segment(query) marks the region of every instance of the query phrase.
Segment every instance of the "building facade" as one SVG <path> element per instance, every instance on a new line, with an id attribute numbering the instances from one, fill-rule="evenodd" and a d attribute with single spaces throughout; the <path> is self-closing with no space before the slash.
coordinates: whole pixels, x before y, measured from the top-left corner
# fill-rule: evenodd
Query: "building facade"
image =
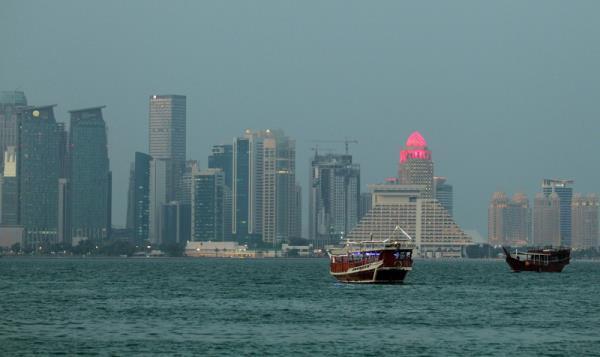
<path id="1" fill-rule="evenodd" d="M 243 137 L 234 139 L 233 151 L 232 200 L 232 231 L 238 241 L 259 240 L 267 244 L 275 245 L 286 240 L 298 230 L 296 221 L 297 213 L 295 170 L 295 141 L 284 135 L 283 131 L 266 129 L 262 131 L 245 130 Z"/>
<path id="2" fill-rule="evenodd" d="M 241 137 L 234 140 L 233 149 L 233 157 L 232 196 L 231 208 L 232 214 L 232 233 L 235 237 L 237 241 L 244 241 L 250 233 L 249 226 L 250 198 L 250 178 L 251 172 L 250 168 L 251 158 L 251 146 L 249 137 Z"/>
<path id="3" fill-rule="evenodd" d="M 150 194 L 151 205 L 155 210 L 151 220 L 158 222 L 162 221 L 160 211 L 160 205 L 177 200 L 181 190 L 182 176 L 185 169 L 186 153 L 186 97 L 181 95 L 152 95 L 149 99 L 149 155 L 156 161 L 160 161 L 159 167 L 164 167 L 163 180 L 156 181 L 152 188 L 158 191 Z M 156 237 L 160 236 L 161 229 L 158 225 L 155 230 L 150 229 Z M 160 202 L 151 202 L 156 198 L 161 198 Z M 160 183 L 163 187 L 156 186 Z M 162 199 L 163 193 L 166 198 Z"/>
<path id="4" fill-rule="evenodd" d="M 110 196 L 111 190 L 107 135 L 107 129 L 102 113 L 103 106 L 85 109 L 70 111 L 71 117 L 69 143 L 69 177 L 71 217 L 70 221 L 71 229 L 71 236 L 96 240 L 102 240 L 107 239 L 110 233 L 110 226 L 108 226 L 110 210 Z"/>
<path id="5" fill-rule="evenodd" d="M 171 162 L 171 159 L 152 159 L 150 162 L 149 189 L 149 211 L 148 238 L 151 244 L 158 244 L 162 242 L 163 220 L 163 216 L 161 211 L 163 205 L 169 202 L 167 189 L 168 173 L 169 173 L 168 168 Z"/>
<path id="6" fill-rule="evenodd" d="M 25 245 L 32 247 L 57 243 L 58 215 L 58 194 L 60 171 L 60 137 L 61 131 L 55 119 L 53 106 L 43 106 L 41 107 L 25 107 L 20 109 L 17 114 L 18 125 L 17 146 L 17 174 L 19 205 L 18 218 L 19 224 L 25 228 Z"/>
<path id="7" fill-rule="evenodd" d="M 586 196 L 579 194 L 574 194 L 572 201 L 572 247 L 576 249 L 582 249 L 597 248 L 599 245 L 599 227 L 598 222 L 599 206 L 599 202 L 598 198 L 594 193 Z"/>
<path id="8" fill-rule="evenodd" d="M 161 205 L 162 222 L 161 231 L 161 244 L 181 244 L 185 243 L 191 239 L 191 229 L 192 225 L 191 220 L 191 207 L 189 203 L 183 203 L 175 201 Z"/>
<path id="9" fill-rule="evenodd" d="M 527 196 L 522 193 L 515 194 L 510 200 L 504 192 L 496 192 L 493 195 L 488 208 L 488 240 L 491 245 L 526 246 L 530 241 L 531 213 Z"/>
<path id="10" fill-rule="evenodd" d="M 198 172 L 193 176 L 192 187 L 191 225 L 193 229 L 191 233 L 193 241 L 223 241 L 225 236 L 225 226 L 224 207 L 225 199 L 224 195 L 225 191 L 224 174 L 220 169 L 209 169 Z"/>
<path id="11" fill-rule="evenodd" d="M 557 194 L 560 200 L 560 244 L 564 246 L 571 246 L 571 239 L 572 225 L 571 221 L 572 217 L 571 210 L 571 203 L 573 195 L 573 188 L 571 186 L 574 182 L 573 180 L 553 179 L 544 179 L 542 183 L 542 192 L 547 196 L 553 193 Z"/>
<path id="12" fill-rule="evenodd" d="M 370 192 L 363 192 L 360 197 L 359 218 L 360 219 L 361 219 L 371 210 L 372 206 L 372 196 Z"/>
<path id="13" fill-rule="evenodd" d="M 208 168 L 219 169 L 223 171 L 225 179 L 225 183 L 230 189 L 232 188 L 233 170 L 233 144 L 222 144 L 220 145 L 215 145 L 212 147 L 211 154 L 208 158 Z"/>
<path id="14" fill-rule="evenodd" d="M 410 236 L 416 247 L 415 254 L 425 257 L 460 257 L 464 247 L 472 243 L 472 238 L 466 234 L 462 230 L 437 200 L 423 197 L 428 194 L 423 185 L 410 185 L 387 183 L 388 184 L 368 185 L 373 195 L 372 208 L 346 238 L 353 240 L 373 240 L 380 241 L 388 239 L 407 239 L 397 227 L 402 229 Z"/>
<path id="15" fill-rule="evenodd" d="M 134 244 L 140 246 L 149 240 L 150 208 L 150 167 L 152 159 L 150 155 L 140 152 L 136 152 L 130 181 L 130 202 L 128 206 L 130 210 L 128 228 L 132 231 Z"/>
<path id="16" fill-rule="evenodd" d="M 3 155 L 8 146 L 16 147 L 17 143 L 18 128 L 17 113 L 19 109 L 27 106 L 27 100 L 23 91 L 0 91 L 0 152 Z M 2 161 L 0 161 L 0 169 L 3 169 Z M 4 156 L 0 156 L 0 160 L 2 160 Z"/>
<path id="17" fill-rule="evenodd" d="M 359 221 L 360 189 L 360 166 L 352 162 L 352 156 L 347 154 L 343 155 L 331 154 L 320 155 L 316 153 L 311 162 L 311 167 L 309 205 L 309 237 L 315 246 L 321 248 L 326 245 L 336 243 L 353 229 Z"/>
<path id="18" fill-rule="evenodd" d="M 19 209 L 17 173 L 17 154 L 15 146 L 8 146 L 3 156 L 4 168 L 3 173 L 0 177 L 0 225 L 6 225 L 13 226 L 18 224 L 18 209 Z"/>
<path id="19" fill-rule="evenodd" d="M 434 177 L 435 193 L 435 197 L 440 203 L 448 212 L 453 217 L 453 186 L 447 183 L 445 177 L 441 177 L 437 176 L 439 177 Z"/>
<path id="20" fill-rule="evenodd" d="M 553 192 L 548 195 L 541 193 L 536 194 L 534 201 L 533 216 L 533 245 L 538 246 L 561 246 L 561 202 L 560 198 L 556 192 Z"/>

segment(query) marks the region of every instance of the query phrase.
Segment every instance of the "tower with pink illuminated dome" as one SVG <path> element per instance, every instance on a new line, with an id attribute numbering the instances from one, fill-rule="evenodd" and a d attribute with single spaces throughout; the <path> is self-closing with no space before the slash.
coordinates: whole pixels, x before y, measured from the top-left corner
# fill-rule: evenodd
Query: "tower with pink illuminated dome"
<path id="1" fill-rule="evenodd" d="M 424 188 L 421 194 L 423 198 L 435 198 L 434 183 L 434 172 L 431 152 L 428 148 L 427 143 L 421 134 L 416 130 L 407 139 L 404 149 L 400 151 L 400 158 L 398 166 L 398 173 L 399 183 L 403 184 L 418 185 L 422 185 Z"/>

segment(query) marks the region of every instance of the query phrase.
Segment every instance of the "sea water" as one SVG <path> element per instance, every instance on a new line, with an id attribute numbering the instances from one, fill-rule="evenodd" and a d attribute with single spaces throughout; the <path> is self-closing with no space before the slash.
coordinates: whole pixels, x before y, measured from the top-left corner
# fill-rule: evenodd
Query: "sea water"
<path id="1" fill-rule="evenodd" d="M 251 260 L 164 258 L 61 258 L 1 258 L 0 263 L 0 356 L 40 354 L 142 356 L 153 355 L 246 355 L 253 356 L 276 355 L 344 356 L 413 355 L 585 355 L 600 354 L 600 262 L 573 262 L 561 273 L 512 273 L 503 260 L 417 260 L 403 285 L 351 285 L 338 283 L 329 275 L 327 259 L 273 259 Z"/>

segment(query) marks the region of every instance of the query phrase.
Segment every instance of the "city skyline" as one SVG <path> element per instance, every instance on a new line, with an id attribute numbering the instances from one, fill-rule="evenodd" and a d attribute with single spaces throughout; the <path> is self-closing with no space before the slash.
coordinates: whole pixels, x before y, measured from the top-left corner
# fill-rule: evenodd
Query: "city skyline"
<path id="1" fill-rule="evenodd" d="M 417 184 L 417 181 L 425 180 L 424 185 L 430 187 L 424 191 L 427 192 L 431 192 L 431 190 L 437 191 L 437 187 L 438 181 L 442 185 L 448 186 L 449 192 L 450 193 L 449 197 L 451 210 L 449 212 L 452 216 L 452 203 L 453 199 L 452 190 L 452 186 L 445 184 L 446 177 L 440 177 L 434 176 L 433 168 L 429 168 L 421 167 L 424 165 L 419 162 L 421 161 L 431 163 L 432 157 L 431 152 L 428 147 L 427 143 L 421 134 L 417 131 L 411 134 L 404 145 L 400 151 L 400 156 L 398 174 L 398 182 L 401 182 L 402 180 L 403 165 L 407 167 L 406 163 L 410 163 L 410 159 L 416 159 L 417 164 L 411 164 L 413 166 L 412 170 L 421 173 L 418 175 L 424 175 L 423 178 L 418 178 L 413 182 L 405 179 L 405 184 Z M 66 135 L 71 135 L 70 143 L 73 139 L 73 132 L 69 129 L 74 128 L 77 130 L 77 126 L 73 124 L 75 116 L 75 122 L 81 121 L 81 117 L 91 122 L 86 126 L 90 127 L 95 117 L 99 118 L 101 125 L 98 129 L 91 129 L 92 131 L 89 132 L 87 139 L 84 138 L 82 142 L 86 142 L 86 144 L 92 143 L 94 142 L 93 137 L 95 135 L 90 136 L 93 130 L 96 130 L 99 134 L 104 135 L 108 132 L 107 128 L 102 115 L 102 111 L 107 107 L 105 106 L 98 106 L 84 109 L 72 110 L 68 112 L 71 113 L 71 123 L 68 131 L 63 122 L 60 122 L 56 119 L 54 119 L 56 122 L 58 133 L 57 140 L 66 140 L 60 138 Z M 271 134 L 270 128 L 265 131 L 253 131 L 249 129 L 246 129 L 243 136 L 241 136 L 234 140 L 234 145 L 230 144 L 216 144 L 212 145 L 212 149 L 211 154 L 207 153 L 206 157 L 208 157 L 207 162 L 208 167 L 202 169 L 198 164 L 198 160 L 192 160 L 188 162 L 193 163 L 196 171 L 210 169 L 210 167 L 218 167 L 224 163 L 218 164 L 219 157 L 225 152 L 229 150 L 229 154 L 233 156 L 233 148 L 236 142 L 241 138 L 245 140 L 254 138 L 254 140 L 259 139 L 260 143 L 258 147 L 261 151 L 261 161 L 267 151 L 263 151 L 264 141 L 265 139 L 269 139 Z M 571 236 L 570 238 L 571 230 L 571 202 L 569 198 L 569 200 L 561 199 L 561 210 L 560 217 L 561 223 L 560 244 L 571 246 Z M 552 192 L 558 192 L 559 195 L 566 195 L 570 197 L 574 194 L 571 187 L 567 187 L 567 185 L 572 185 L 574 181 L 572 180 L 544 179 L 540 182 L 542 182 L 543 193 L 547 196 Z M 151 174 L 152 170 L 153 161 L 154 165 L 159 164 L 164 166 L 163 170 L 158 171 L 164 176 L 162 179 L 165 187 L 163 188 L 164 192 L 163 192 L 166 196 L 167 188 L 166 183 L 168 180 L 168 171 L 167 167 L 171 160 L 167 154 L 164 158 L 160 158 L 156 160 L 151 160 L 152 157 L 147 155 L 142 153 L 136 152 L 136 159 L 138 154 L 146 155 L 150 158 L 149 166 L 150 168 L 148 169 Z M 44 111 L 51 110 L 49 116 L 54 118 L 54 108 L 58 105 L 46 106 L 41 106 L 30 105 L 28 106 L 22 107 L 30 111 L 40 109 Z M 61 157 L 65 156 L 66 159 L 65 153 L 59 153 L 59 159 L 58 159 L 60 163 L 58 168 L 60 177 L 72 175 L 72 173 L 66 172 L 67 168 L 63 163 L 64 159 Z M 77 235 L 75 226 L 73 226 L 73 232 L 69 233 L 69 235 L 64 237 L 59 234 L 61 227 L 58 227 L 62 224 L 57 222 L 57 231 L 52 234 L 57 234 L 59 241 L 63 241 L 65 239 L 69 239 Z M 178 155 L 180 156 L 179 161 L 182 161 L 180 166 L 186 166 L 185 161 L 180 159 L 185 157 L 185 149 L 182 149 L 181 143 L 176 140 L 171 140 L 171 146 L 175 146 L 179 145 L 179 152 L 183 153 Z M 183 98 L 183 109 L 179 111 L 181 112 L 182 110 L 185 116 L 185 105 L 186 95 L 168 96 L 163 96 L 151 95 L 150 98 L 151 101 L 160 98 L 172 97 Z M 313 238 L 311 234 L 311 226 L 301 226 L 302 236 L 309 239 Z M 133 226 L 130 227 L 128 222 L 131 219 L 129 215 L 133 213 L 133 211 L 130 212 L 126 205 L 127 210 L 124 219 L 126 224 L 122 226 L 132 229 L 136 228 Z M 101 141 L 98 144 L 98 148 L 106 148 L 107 141 L 106 137 L 102 138 L 100 137 L 96 139 Z M 94 237 L 99 238 L 108 236 L 110 232 L 103 228 L 99 228 L 105 231 L 101 234 L 95 234 L 89 233 Z M 99 221 L 104 221 L 106 224 L 103 226 L 107 227 L 111 225 L 111 220 L 113 217 L 111 216 L 110 218 L 106 217 L 102 218 L 99 218 Z M 162 205 L 168 206 L 172 200 L 169 200 L 165 198 L 164 201 L 159 202 L 157 207 L 160 211 Z M 106 157 L 107 164 L 105 169 L 107 173 L 106 177 L 112 182 L 110 169 L 108 166 L 108 162 L 109 158 Z M 325 149 L 329 156 L 333 155 L 342 157 L 342 154 L 332 154 L 339 151 L 335 150 Z M 175 198 L 175 192 L 173 192 L 174 197 L 177 201 L 181 201 L 188 205 L 190 204 L 188 196 L 187 200 L 180 197 Z M 97 158 L 92 160 L 97 160 L 101 157 L 96 154 L 98 154 L 97 149 L 86 149 L 90 154 L 95 153 Z M 232 174 L 233 166 L 231 170 L 225 170 L 222 166 L 221 168 L 224 173 L 224 178 Z M 498 238 L 491 238 L 492 236 L 488 235 L 489 240 L 491 237 L 490 243 L 494 244 L 503 241 Z M 273 137 L 282 137 L 283 133 L 282 131 L 274 130 L 273 132 L 275 133 Z M 173 178 L 173 182 L 179 182 L 172 184 L 172 189 L 175 190 L 175 186 L 180 183 L 181 177 L 177 179 Z M 152 126 L 152 105 L 151 103 L 149 114 L 150 122 L 150 126 Z M 19 97 L 25 98 L 25 95 L 21 96 L 22 92 L 16 92 L 13 96 L 15 98 Z M 529 242 L 535 243 L 536 241 L 532 230 Z M 99 215 L 101 211 L 109 212 L 114 208 L 111 206 L 108 210 L 100 209 L 96 210 Z M 72 179 L 65 181 L 68 182 L 68 189 L 72 191 Z M 275 144 L 271 144 L 271 151 L 273 151 L 273 156 L 279 149 L 275 151 Z M 11 146 L 8 146 L 7 152 L 6 150 L 5 155 L 9 155 L 6 157 L 10 157 Z M 4 97 L 8 98 L 10 93 L 9 91 L 3 91 Z M 301 186 L 293 185 L 293 191 L 298 190 L 298 186 L 299 187 L 303 186 L 301 182 L 300 185 Z M 490 221 L 490 217 L 488 213 L 488 233 L 491 232 L 489 227 Z M 156 238 L 152 239 L 152 235 L 149 235 L 152 241 L 157 242 L 161 241 Z M 293 235 L 288 233 L 285 237 L 301 236 L 299 235 Z M 297 217 L 297 222 L 302 222 L 302 216 Z M 58 194 L 61 195 L 62 184 L 60 184 Z M 359 192 L 362 193 L 369 194 L 369 189 Z M 310 213 L 308 219 L 304 222 L 310 225 Z M 72 198 L 69 203 L 68 209 L 71 210 L 72 201 Z M 185 132 L 185 117 L 182 118 L 184 119 L 183 126 L 183 132 Z M 270 242 L 273 242 L 273 233 L 271 233 L 271 238 L 268 238 Z M 10 177 L 5 174 L 5 181 L 9 181 Z M 291 215 L 295 216 L 297 214 L 291 212 L 286 214 L 289 216 Z M 530 224 L 532 225 L 531 229 L 533 229 L 534 220 L 532 218 Z M 60 147 L 64 146 L 66 142 L 60 142 Z M 259 224 L 263 224 L 260 221 L 265 217 L 261 214 L 262 218 L 259 219 Z M 277 162 L 282 161 L 279 159 L 275 160 L 277 161 L 273 161 L 273 165 Z M 117 228 L 122 227 L 119 225 L 113 225 L 111 226 Z M 61 201 L 59 199 L 59 208 L 63 209 L 61 205 Z M 293 159 L 295 163 L 295 150 L 294 148 Z M 70 215 L 73 213 L 69 212 L 69 220 L 73 219 Z M 135 167 L 135 162 L 131 162 L 132 167 Z M 291 195 L 295 195 L 291 190 L 288 194 Z M 149 146 L 152 150 L 152 144 L 149 141 Z M 135 176 L 130 176 L 129 180 L 131 181 L 134 177 Z M 74 160 L 75 157 L 70 157 L 69 160 Z M 426 184 L 431 180 L 432 185 Z M 309 199 L 304 198 L 308 201 L 310 201 L 310 196 L 307 196 Z M 297 228 L 292 228 L 288 227 L 290 231 Z M 130 175 L 135 175 L 134 171 L 132 171 Z M 430 197 L 430 193 L 426 193 L 427 197 Z M 583 202 L 588 205 L 589 200 Z M 74 161 L 69 163 L 71 165 L 78 160 Z M 159 152 L 156 156 L 162 156 Z M 226 204 L 232 204 L 229 200 Z M 463 228 L 460 222 L 456 222 Z M 283 241 L 280 237 L 277 241 Z M 348 142 L 347 137 L 346 140 L 341 142 Z M 273 225 L 276 221 L 274 219 L 272 223 Z M 229 235 L 225 234 L 222 236 L 226 237 Z M 447 197 L 441 200 L 446 201 Z M 61 220 L 61 216 L 59 215 L 58 219 Z M 265 166 L 267 161 L 263 161 Z M 152 182 L 151 176 L 150 178 L 149 182 Z M 360 199 L 356 201 L 360 204 Z M 151 192 L 147 193 L 150 197 Z M 295 140 L 291 140 L 293 141 L 295 147 Z M 281 168 L 275 171 L 279 172 Z M 152 230 L 150 226 L 150 232 L 151 234 Z M 568 233 L 564 235 L 563 231 Z M 136 233 L 131 233 L 135 236 L 136 236 Z M 27 111 L 19 110 L 22 112 L 26 112 Z M 520 196 L 525 194 L 519 193 Z M 481 233 L 486 234 L 483 230 Z M 261 167 L 261 171 L 265 168 Z M 112 187 L 108 187 L 109 191 Z M 131 191 L 128 195 L 132 195 Z M 534 211 L 530 214 L 534 215 Z M 37 115 L 34 112 L 33 116 Z M 443 205 L 447 202 L 442 202 Z M 232 161 L 233 158 L 228 159 Z M 111 196 L 109 200 L 113 199 Z M 533 207 L 534 200 L 531 207 Z M 85 162 L 83 159 L 81 162 Z M 234 162 L 231 162 L 232 166 Z M 183 172 L 179 175 L 183 175 Z M 373 183 L 367 183 L 368 185 Z M 301 196 L 299 196 L 299 197 L 301 201 Z M 565 205 L 567 208 L 565 211 Z M 150 206 L 150 212 L 152 209 Z M 169 207 L 165 207 L 166 210 Z M 310 212 L 310 206 L 309 208 L 309 214 Z M 519 245 L 523 245 L 520 242 Z M 273 167 L 271 170 L 275 169 Z M 157 173 L 155 171 L 155 176 Z M 563 210 L 565 212 L 563 215 Z M 564 216 L 567 218 L 562 218 Z M 26 103 L 26 100 L 23 102 Z M 295 169 L 291 171 L 295 171 Z M 131 186 L 131 182 L 129 183 Z"/>
<path id="2" fill-rule="evenodd" d="M 310 140 L 351 137 L 361 142 L 352 151 L 355 161 L 361 163 L 363 191 L 367 184 L 395 174 L 394 162 L 404 138 L 415 129 L 423 133 L 435 153 L 436 171 L 448 176 L 454 187 L 455 219 L 466 229 L 475 228 L 484 235 L 486 230 L 486 207 L 491 191 L 522 192 L 533 198 L 542 177 L 571 177 L 581 192 L 593 192 L 600 177 L 599 169 L 592 164 L 598 154 L 594 134 L 600 130 L 600 109 L 595 105 L 600 73 L 594 70 L 599 50 L 595 46 L 594 14 L 600 10 L 600 4 L 587 2 L 571 5 L 566 13 L 558 6 L 535 6 L 531 3 L 505 4 L 476 4 L 459 1 L 451 4 L 439 4 L 439 13 L 429 4 L 386 3 L 377 8 L 362 4 L 345 8 L 345 16 L 337 16 L 333 6 L 281 3 L 274 7 L 208 3 L 171 5 L 171 20 L 163 22 L 164 9 L 157 4 L 130 3 L 76 4 L 58 2 L 52 6 L 28 6 L 26 2 L 9 2 L 0 15 L 0 39 L 9 49 L 0 61 L 2 90 L 22 89 L 32 104 L 59 103 L 54 112 L 61 122 L 68 119 L 68 109 L 105 105 L 114 186 L 114 224 L 124 226 L 129 168 L 133 151 L 147 152 L 148 96 L 158 93 L 182 93 L 188 97 L 188 157 L 198 159 L 201 167 L 206 168 L 206 154 L 214 144 L 229 142 L 241 128 L 282 128 L 297 141 L 298 182 L 308 183 L 307 163 L 312 155 Z M 111 26 L 81 15 L 92 12 L 111 21 Z M 561 146 L 567 133 L 578 145 Z M 130 26 L 132 19 L 143 19 L 134 30 Z"/>

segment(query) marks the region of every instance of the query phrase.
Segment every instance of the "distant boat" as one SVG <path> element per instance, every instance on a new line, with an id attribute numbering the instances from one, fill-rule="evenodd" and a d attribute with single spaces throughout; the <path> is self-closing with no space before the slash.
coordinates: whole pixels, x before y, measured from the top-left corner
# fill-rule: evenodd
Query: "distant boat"
<path id="1" fill-rule="evenodd" d="M 562 247 L 558 248 L 541 248 L 529 249 L 524 252 L 515 252 L 514 257 L 506 248 L 502 247 L 506 255 L 506 261 L 514 272 L 528 271 L 543 272 L 561 272 L 565 266 L 569 264 L 570 260 L 570 255 L 571 249 Z"/>
<path id="2" fill-rule="evenodd" d="M 383 241 L 376 241 L 370 240 L 355 242 L 347 241 L 344 247 L 331 249 L 328 253 L 330 260 L 330 274 L 335 277 L 338 281 L 348 283 L 402 283 L 408 272 L 412 270 L 413 261 L 412 256 L 414 245 L 411 238 L 400 228 L 409 240 L 399 240 L 391 241 L 387 239 Z"/>

